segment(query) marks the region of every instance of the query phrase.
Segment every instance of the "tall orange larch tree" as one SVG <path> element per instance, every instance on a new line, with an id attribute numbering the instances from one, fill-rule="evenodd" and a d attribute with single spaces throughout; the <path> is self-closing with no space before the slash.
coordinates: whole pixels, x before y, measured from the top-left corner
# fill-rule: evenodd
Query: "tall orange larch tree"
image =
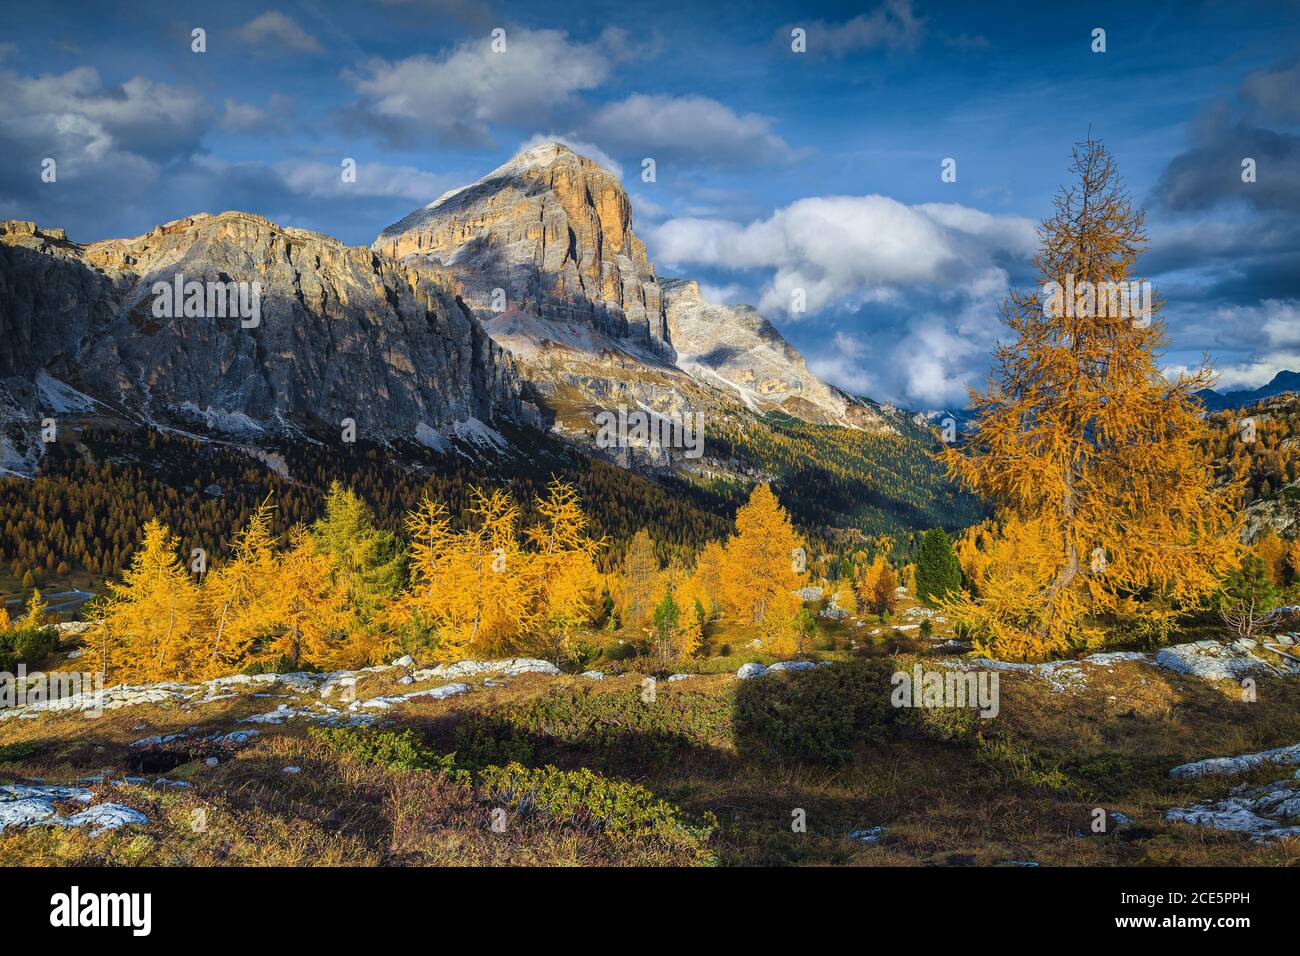
<path id="1" fill-rule="evenodd" d="M 1157 361 L 1167 336 L 1158 315 L 1162 302 L 1129 276 L 1146 238 L 1143 213 L 1132 205 L 1109 151 L 1092 139 L 1075 148 L 1072 169 L 1078 180 L 1056 197 L 1054 214 L 1040 226 L 1041 250 L 1035 261 L 1043 287 L 1012 293 L 1003 309 L 1012 337 L 995 351 L 995 367 L 987 390 L 971 392 L 975 426 L 966 440 L 942 453 L 950 475 L 998 506 L 1003 542 L 1016 541 L 1018 552 L 995 544 L 993 563 L 1011 562 L 1017 590 L 991 583 L 999 593 L 976 599 L 968 595 L 948 603 L 951 614 L 971 628 L 984 651 L 1015 657 L 1040 657 L 1104 642 L 1105 629 L 1123 620 L 1157 638 L 1165 635 L 1180 612 L 1207 597 L 1231 563 L 1236 550 L 1238 484 L 1217 482 L 1206 448 L 1208 429 L 1195 393 L 1215 380 L 1207 367 L 1167 379 Z"/>

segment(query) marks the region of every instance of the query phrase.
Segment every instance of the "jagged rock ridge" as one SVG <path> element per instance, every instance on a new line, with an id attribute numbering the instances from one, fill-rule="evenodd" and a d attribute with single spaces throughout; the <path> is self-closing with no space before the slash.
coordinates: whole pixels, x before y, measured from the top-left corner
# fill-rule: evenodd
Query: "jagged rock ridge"
<path id="1" fill-rule="evenodd" d="M 415 259 L 456 276 L 465 300 L 481 311 L 501 311 L 500 306 L 516 308 L 546 319 L 583 323 L 615 338 L 630 338 L 666 354 L 667 324 L 660 288 L 643 243 L 631 229 L 631 202 L 616 177 L 594 162 L 555 142 L 530 148 L 473 184 L 451 191 L 384 230 L 372 245 L 377 251 L 394 258 Z M 493 303 L 493 290 L 504 290 L 504 302 Z"/>
<path id="2" fill-rule="evenodd" d="M 214 216 L 202 214 L 168 223 L 143 236 L 81 245 L 29 223 L 8 222 L 0 226 L 0 336 L 15 346 L 0 361 L 4 387 L 0 400 L 10 419 L 50 408 L 50 396 L 98 403 L 151 422 L 198 424 L 215 431 L 337 434 L 343 419 L 355 420 L 358 437 L 433 441 L 460 423 L 519 414 L 518 383 L 510 358 L 490 340 L 471 312 L 434 278 L 363 247 L 349 247 L 329 236 L 280 226 L 253 214 L 229 212 Z M 189 280 L 260 283 L 260 322 L 247 328 L 238 316 L 156 317 L 153 310 L 155 281 L 173 282 L 178 274 Z"/>
<path id="3" fill-rule="evenodd" d="M 576 405 L 587 411 L 625 402 L 669 415 L 734 403 L 755 412 L 779 409 L 807 421 L 893 431 L 893 427 L 871 407 L 821 382 L 775 328 L 752 307 L 707 304 L 695 282 L 657 279 L 642 242 L 633 232 L 629 197 L 613 174 L 560 143 L 545 143 L 523 152 L 475 183 L 450 191 L 381 232 L 372 247 L 421 269 L 449 276 L 486 325 L 491 336 L 520 360 L 522 371 L 561 420 Z M 492 301 L 496 289 L 504 290 L 504 300 Z"/>

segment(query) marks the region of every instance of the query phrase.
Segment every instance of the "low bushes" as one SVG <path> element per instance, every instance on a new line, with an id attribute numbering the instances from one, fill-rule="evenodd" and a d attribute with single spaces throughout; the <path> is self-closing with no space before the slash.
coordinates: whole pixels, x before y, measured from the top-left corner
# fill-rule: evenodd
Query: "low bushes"
<path id="1" fill-rule="evenodd" d="M 744 757 L 770 761 L 814 762 L 837 766 L 848 762 L 865 739 L 879 732 L 897 713 L 889 704 L 893 663 L 883 657 L 773 675 L 742 682 L 736 693 L 734 725 L 736 748 Z"/>
<path id="2" fill-rule="evenodd" d="M 542 813 L 565 824 L 612 834 L 634 835 L 653 835 L 674 839 L 691 835 L 706 838 L 712 827 L 694 828 L 688 825 L 681 810 L 638 785 L 610 779 L 585 768 L 568 772 L 551 766 L 534 769 L 513 763 L 485 768 L 476 776 L 477 789 L 485 799 L 511 808 L 520 813 Z"/>
<path id="3" fill-rule="evenodd" d="M 36 667 L 42 664 L 58 645 L 59 635 L 58 630 L 50 626 L 43 627 L 26 627 L 0 632 L 0 671 L 13 671 L 19 663 L 31 668 Z"/>
<path id="4" fill-rule="evenodd" d="M 524 816 L 537 816 L 588 832 L 598 832 L 617 837 L 651 837 L 704 854 L 704 845 L 717 822 L 710 816 L 699 826 L 690 824 L 680 809 L 637 784 L 611 779 L 586 768 L 566 771 L 550 765 L 531 769 L 517 762 L 469 768 L 461 764 L 457 754 L 439 754 L 425 746 L 411 729 L 400 732 L 350 728 L 313 728 L 310 735 L 325 747 L 392 770 L 441 772 L 473 790 L 478 799 Z"/>
<path id="5" fill-rule="evenodd" d="M 440 755 L 424 747 L 418 735 L 410 730 L 395 732 L 348 728 L 313 728 L 310 732 L 312 737 L 332 749 L 351 754 L 364 762 L 378 765 L 397 770 L 452 770 L 455 764 L 454 755 Z"/>

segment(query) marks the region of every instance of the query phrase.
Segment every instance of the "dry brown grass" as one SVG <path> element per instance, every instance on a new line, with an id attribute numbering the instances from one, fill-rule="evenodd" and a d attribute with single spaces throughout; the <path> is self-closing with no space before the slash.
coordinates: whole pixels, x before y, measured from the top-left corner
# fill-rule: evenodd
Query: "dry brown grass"
<path id="1" fill-rule="evenodd" d="M 837 769 L 800 763 L 760 764 L 742 760 L 730 740 L 684 742 L 657 760 L 635 767 L 579 742 L 538 739 L 538 759 L 625 775 L 697 819 L 715 813 L 720 825 L 709 846 L 721 864 L 994 865 L 1024 859 L 1047 865 L 1289 865 L 1300 863 L 1300 840 L 1262 845 L 1237 835 L 1163 823 L 1164 810 L 1222 794 L 1233 784 L 1274 780 L 1290 773 L 1275 767 L 1238 779 L 1172 780 L 1167 770 L 1189 760 L 1255 751 L 1300 741 L 1300 688 L 1295 680 L 1260 680 L 1257 703 L 1244 703 L 1232 685 L 1219 686 L 1126 662 L 1110 669 L 1090 668 L 1086 691 L 1056 694 L 1040 679 L 1003 673 L 1000 711 L 982 745 L 970 738 L 941 742 L 892 723 L 862 741 L 852 761 Z M 492 832 L 492 807 L 455 779 L 430 771 L 397 771 L 362 763 L 307 737 L 304 721 L 261 728 L 264 737 L 214 768 L 192 761 L 165 772 L 166 777 L 191 781 L 191 788 L 97 787 L 150 816 L 150 825 L 93 838 L 79 831 L 39 828 L 0 835 L 0 864 L 213 865 L 675 865 L 698 862 L 688 851 L 652 839 L 615 838 L 538 816 L 514 816 L 504 833 Z M 0 745 L 36 741 L 42 750 L 0 767 L 0 779 L 66 782 L 105 769 L 123 773 L 132 741 L 147 735 L 231 728 L 237 718 L 274 708 L 277 699 L 243 697 L 187 710 L 168 705 L 124 708 L 94 721 L 60 716 L 0 723 Z M 583 678 L 527 675 L 441 702 L 412 703 L 386 713 L 395 728 L 413 727 L 434 741 L 470 714 L 505 714 L 552 694 L 581 700 L 633 693 L 640 685 L 635 674 L 594 683 Z M 739 683 L 727 675 L 706 675 L 676 684 L 659 683 L 656 708 L 694 708 L 706 700 L 731 702 Z M 1098 807 L 1132 816 L 1133 826 L 1102 835 L 1091 835 L 1092 813 Z M 848 838 L 854 829 L 889 827 L 879 847 Z M 392 675 L 380 675 L 364 686 L 365 694 L 389 692 Z M 793 833 L 790 814 L 798 808 L 806 813 L 807 833 Z M 206 811 L 206 830 L 192 827 L 195 810 Z"/>

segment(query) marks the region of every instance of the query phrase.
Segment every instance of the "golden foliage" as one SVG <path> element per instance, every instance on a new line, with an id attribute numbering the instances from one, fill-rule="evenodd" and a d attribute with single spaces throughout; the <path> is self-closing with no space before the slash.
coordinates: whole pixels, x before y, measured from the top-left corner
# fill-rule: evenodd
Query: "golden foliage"
<path id="1" fill-rule="evenodd" d="M 156 518 L 145 524 L 142 546 L 134 554 L 120 582 L 110 582 L 108 600 L 100 612 L 89 646 L 89 657 L 95 669 L 104 672 L 109 680 L 125 677 L 134 680 L 180 680 L 203 675 L 207 657 L 202 646 L 204 613 L 198 586 L 176 556 L 177 538 Z"/>
<path id="2" fill-rule="evenodd" d="M 775 608 L 784 615 L 791 592 L 803 586 L 806 580 L 804 546 L 787 513 L 766 483 L 754 487 L 748 502 L 736 512 L 735 533 L 727 542 L 721 577 L 722 596 L 725 604 L 745 623 L 763 624 L 769 611 Z"/>
<path id="3" fill-rule="evenodd" d="M 984 576 L 985 593 L 956 601 L 949 611 L 975 628 L 986 651 L 1003 656 L 1042 657 L 1088 641 L 1092 621 L 1123 616 L 1162 622 L 1211 593 L 1235 555 L 1237 521 L 1233 482 L 1218 485 L 1205 449 L 1208 435 L 1194 393 L 1214 381 L 1208 368 L 1167 381 L 1156 359 L 1166 341 L 1163 324 L 1154 315 L 1162 303 L 1153 299 L 1150 316 L 1133 316 L 1124 309 L 1089 309 L 1083 296 L 1070 308 L 1046 308 L 1038 291 L 1013 293 L 1003 311 L 1015 339 L 995 351 L 996 367 L 987 391 L 972 393 L 976 428 L 964 446 L 948 448 L 942 456 L 952 476 L 999 506 L 1003 538 L 991 553 L 1018 585 L 1012 590 L 997 569 Z M 1126 282 L 1145 237 L 1142 213 L 1131 206 L 1109 153 L 1093 140 L 1076 150 L 1073 168 L 1080 181 L 1057 197 L 1055 214 L 1041 226 L 1042 249 L 1036 261 L 1045 288 L 1093 288 Z M 1016 540 L 1029 550 L 1017 554 L 1005 545 Z"/>
<path id="4" fill-rule="evenodd" d="M 1287 545 L 1272 528 L 1268 528 L 1255 539 L 1254 546 L 1254 551 L 1263 561 L 1268 574 L 1274 585 L 1281 587 L 1285 583 L 1288 560 Z"/>

